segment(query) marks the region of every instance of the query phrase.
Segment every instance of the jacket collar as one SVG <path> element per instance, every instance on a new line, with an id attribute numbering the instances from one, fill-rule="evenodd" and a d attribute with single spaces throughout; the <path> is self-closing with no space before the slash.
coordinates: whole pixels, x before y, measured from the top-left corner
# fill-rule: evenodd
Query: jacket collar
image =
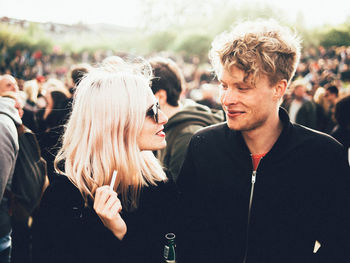
<path id="1" fill-rule="evenodd" d="M 283 125 L 283 129 L 280 135 L 271 149 L 264 158 L 269 158 L 271 157 L 279 159 L 282 158 L 282 153 L 286 150 L 289 139 L 289 136 L 291 132 L 291 129 L 293 126 L 290 121 L 288 114 L 285 109 L 279 107 L 279 117 Z M 241 158 L 248 158 L 250 161 L 250 152 L 248 148 L 240 131 L 230 130 L 227 125 L 225 126 L 226 130 L 225 133 L 230 143 L 229 144 L 233 146 L 232 149 L 236 159 L 238 155 L 240 159 Z"/>

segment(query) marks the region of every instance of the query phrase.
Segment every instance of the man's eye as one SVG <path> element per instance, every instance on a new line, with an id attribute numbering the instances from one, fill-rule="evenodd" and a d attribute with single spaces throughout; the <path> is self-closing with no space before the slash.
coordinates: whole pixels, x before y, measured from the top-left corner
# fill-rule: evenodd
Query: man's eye
<path id="1" fill-rule="evenodd" d="M 248 87 L 240 86 L 239 85 L 238 90 L 242 91 L 246 91 L 250 89 Z"/>

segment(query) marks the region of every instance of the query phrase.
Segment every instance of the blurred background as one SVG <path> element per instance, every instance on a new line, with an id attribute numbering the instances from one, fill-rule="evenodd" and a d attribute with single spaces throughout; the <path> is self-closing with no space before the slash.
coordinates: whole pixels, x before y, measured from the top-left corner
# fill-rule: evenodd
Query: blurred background
<path id="1" fill-rule="evenodd" d="M 0 74 L 9 73 L 18 79 L 20 89 L 23 81 L 33 79 L 44 81 L 50 78 L 57 78 L 69 85 L 67 77 L 73 64 L 83 63 L 96 64 L 108 56 L 117 55 L 123 57 L 162 55 L 174 59 L 181 67 L 185 75 L 188 85 L 187 93 L 196 100 L 205 99 L 205 92 L 215 97 L 212 87 L 204 84 L 211 84 L 213 79 L 207 55 L 214 36 L 226 30 L 239 21 L 257 18 L 273 18 L 297 31 L 303 38 L 303 53 L 296 77 L 307 77 L 310 84 L 307 89 L 314 90 L 321 84 L 335 80 L 343 82 L 337 84 L 341 91 L 348 90 L 350 55 L 350 11 L 344 0 L 296 0 L 292 1 L 276 0 L 250 1 L 208 0 L 172 0 L 84 1 L 10 0 L 12 1 L 1 0 L 0 17 Z M 310 85 L 316 85 L 313 89 Z"/>
<path id="2" fill-rule="evenodd" d="M 61 75 L 66 70 L 65 66 L 73 62 L 97 62 L 107 55 L 128 53 L 145 56 L 160 52 L 165 52 L 181 56 L 185 62 L 204 64 L 208 62 L 207 55 L 213 37 L 224 30 L 228 30 L 233 23 L 242 20 L 261 17 L 266 18 L 273 18 L 296 29 L 303 36 L 304 52 L 311 48 L 316 50 L 309 52 L 319 52 L 320 45 L 326 48 L 334 46 L 350 46 L 350 11 L 344 0 L 322 1 L 318 0 L 306 1 L 299 0 L 295 1 L 268 0 L 260 1 L 198 0 L 187 1 L 183 0 L 144 0 L 110 1 L 105 0 L 95 1 L 71 1 L 67 0 L 55 1 L 35 0 L 31 1 L 19 0 L 1 0 L 0 19 L 0 51 L 1 71 L 16 63 L 13 59 L 27 59 L 30 67 L 35 66 L 39 58 L 44 65 L 43 75 L 53 71 Z M 23 78 L 31 78 L 27 70 L 20 73 L 14 72 L 14 74 L 24 74 Z"/>

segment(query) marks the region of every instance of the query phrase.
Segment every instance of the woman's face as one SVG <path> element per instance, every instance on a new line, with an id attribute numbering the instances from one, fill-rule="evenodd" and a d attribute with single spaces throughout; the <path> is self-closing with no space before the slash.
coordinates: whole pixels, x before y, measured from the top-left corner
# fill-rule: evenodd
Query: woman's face
<path id="1" fill-rule="evenodd" d="M 145 117 L 145 121 L 140 134 L 137 140 L 138 145 L 141 150 L 150 150 L 152 151 L 162 149 L 166 146 L 165 133 L 163 132 L 164 126 L 167 123 L 168 119 L 164 113 L 157 107 L 157 101 L 150 89 L 147 102 L 148 102 L 147 113 Z M 156 118 L 158 118 L 158 122 L 156 122 Z"/>

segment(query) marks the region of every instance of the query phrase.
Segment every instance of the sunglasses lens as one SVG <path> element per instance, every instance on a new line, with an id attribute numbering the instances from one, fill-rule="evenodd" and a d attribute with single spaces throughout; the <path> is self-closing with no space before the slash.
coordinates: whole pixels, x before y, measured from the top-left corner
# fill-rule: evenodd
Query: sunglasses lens
<path id="1" fill-rule="evenodd" d="M 158 102 L 154 105 L 153 110 L 154 114 L 154 118 L 157 124 L 158 122 L 158 114 L 159 106 Z"/>
<path id="2" fill-rule="evenodd" d="M 154 119 L 157 124 L 158 122 L 158 111 L 160 108 L 158 101 L 157 103 L 152 106 L 153 107 L 149 109 L 146 115 Z"/>

